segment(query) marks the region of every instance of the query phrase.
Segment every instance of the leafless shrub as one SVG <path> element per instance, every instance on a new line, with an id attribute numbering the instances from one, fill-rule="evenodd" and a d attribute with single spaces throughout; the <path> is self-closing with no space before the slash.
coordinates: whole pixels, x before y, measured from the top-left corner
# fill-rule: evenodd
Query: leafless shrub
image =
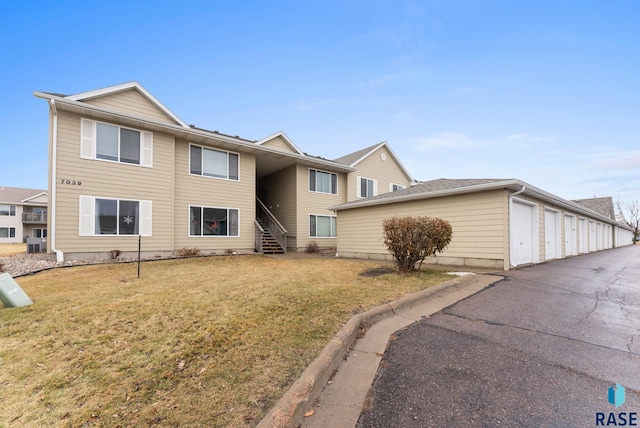
<path id="1" fill-rule="evenodd" d="M 423 216 L 416 217 L 394 217 L 383 220 L 384 242 L 394 259 L 398 272 L 409 272 L 419 270 L 425 258 L 443 251 L 451 241 L 452 233 L 452 228 L 449 222 L 442 219 Z M 417 262 L 421 263 L 416 267 Z"/>

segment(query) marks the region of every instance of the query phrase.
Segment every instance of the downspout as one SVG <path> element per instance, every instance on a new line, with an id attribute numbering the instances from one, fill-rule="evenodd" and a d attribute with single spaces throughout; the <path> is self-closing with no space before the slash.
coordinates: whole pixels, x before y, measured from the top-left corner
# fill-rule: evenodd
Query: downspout
<path id="1" fill-rule="evenodd" d="M 57 123 L 58 119 L 56 106 L 55 104 L 55 100 L 51 99 L 50 101 L 50 105 L 53 115 L 52 134 L 51 163 L 52 161 L 50 178 L 51 188 L 50 203 L 51 211 L 50 215 L 51 225 L 51 229 L 49 234 L 51 251 L 56 253 L 56 258 L 58 262 L 64 262 L 64 253 L 60 250 L 56 249 L 56 192 L 57 160 Z"/>
<path id="2" fill-rule="evenodd" d="M 522 188 L 518 191 L 514 193 L 509 196 L 509 266 L 505 266 L 505 270 L 512 266 L 511 259 L 514 250 L 513 245 L 512 236 L 512 231 L 511 218 L 513 203 L 513 197 L 523 193 L 526 189 L 526 185 L 522 185 Z"/>

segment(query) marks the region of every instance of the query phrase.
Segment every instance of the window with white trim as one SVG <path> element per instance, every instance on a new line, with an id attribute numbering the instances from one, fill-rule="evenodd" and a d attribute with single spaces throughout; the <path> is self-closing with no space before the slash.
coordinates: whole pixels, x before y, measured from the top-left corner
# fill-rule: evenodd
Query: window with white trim
<path id="1" fill-rule="evenodd" d="M 325 237 L 329 238 L 336 237 L 336 216 L 316 215 L 310 215 L 310 231 L 309 236 L 319 238 Z"/>
<path id="2" fill-rule="evenodd" d="M 394 191 L 401 190 L 405 188 L 405 186 L 396 184 L 390 183 L 390 191 Z"/>
<path id="3" fill-rule="evenodd" d="M 337 174 L 318 170 L 314 169 L 309 169 L 309 190 L 315 192 L 331 194 L 337 194 Z"/>
<path id="4" fill-rule="evenodd" d="M 15 216 L 16 214 L 16 206 L 14 205 L 0 205 L 0 216 Z"/>
<path id="5" fill-rule="evenodd" d="M 151 201 L 145 200 L 133 200 L 97 197 L 81 195 L 79 203 L 80 216 L 79 223 L 79 236 L 101 236 L 108 235 L 112 236 L 133 235 L 151 236 Z"/>
<path id="6" fill-rule="evenodd" d="M 237 209 L 196 206 L 189 206 L 189 219 L 190 223 L 189 230 L 189 236 L 224 236 L 235 237 L 239 236 L 239 210 Z"/>
<path id="7" fill-rule="evenodd" d="M 362 177 L 358 177 L 358 183 L 357 196 L 364 198 L 375 196 L 377 193 L 377 180 L 370 179 Z"/>
<path id="8" fill-rule="evenodd" d="M 81 158 L 93 159 L 152 167 L 153 133 L 82 118 L 81 123 Z"/>
<path id="9" fill-rule="evenodd" d="M 0 238 L 15 238 L 15 228 L 13 227 L 0 227 Z"/>
<path id="10" fill-rule="evenodd" d="M 33 231 L 33 237 L 36 238 L 46 238 L 47 236 L 47 229 L 45 228 L 34 228 Z"/>
<path id="11" fill-rule="evenodd" d="M 239 155 L 235 153 L 207 148 L 190 144 L 190 172 L 191 174 L 231 180 L 239 180 Z"/>

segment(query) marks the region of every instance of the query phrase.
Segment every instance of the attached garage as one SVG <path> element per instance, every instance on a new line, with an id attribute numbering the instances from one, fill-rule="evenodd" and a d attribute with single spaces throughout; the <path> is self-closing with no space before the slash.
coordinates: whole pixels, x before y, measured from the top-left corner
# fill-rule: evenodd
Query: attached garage
<path id="1" fill-rule="evenodd" d="M 385 218 L 409 216 L 428 216 L 441 218 L 450 221 L 453 230 L 452 241 L 442 253 L 426 262 L 448 265 L 506 269 L 574 255 L 596 246 L 596 222 L 607 225 L 616 224 L 614 220 L 576 203 L 558 197 L 519 180 L 479 179 L 440 179 L 420 183 L 408 188 L 334 206 L 329 208 L 337 213 L 337 256 L 379 259 L 392 259 L 383 241 L 382 224 Z M 601 232 L 600 239 L 605 239 Z"/>

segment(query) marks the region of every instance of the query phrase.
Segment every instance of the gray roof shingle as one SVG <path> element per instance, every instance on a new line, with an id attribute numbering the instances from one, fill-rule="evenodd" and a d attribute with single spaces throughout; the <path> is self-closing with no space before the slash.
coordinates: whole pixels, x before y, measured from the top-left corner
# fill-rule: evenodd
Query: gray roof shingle
<path id="1" fill-rule="evenodd" d="M 355 162 L 364 156 L 368 153 L 375 148 L 379 146 L 384 143 L 378 143 L 371 146 L 362 149 L 352 153 L 346 155 L 333 160 L 335 162 L 351 166 Z"/>
<path id="2" fill-rule="evenodd" d="M 615 213 L 614 208 L 613 201 L 612 197 L 602 197 L 600 198 L 595 198 L 572 200 L 572 201 L 594 211 L 611 219 L 615 221 Z"/>

